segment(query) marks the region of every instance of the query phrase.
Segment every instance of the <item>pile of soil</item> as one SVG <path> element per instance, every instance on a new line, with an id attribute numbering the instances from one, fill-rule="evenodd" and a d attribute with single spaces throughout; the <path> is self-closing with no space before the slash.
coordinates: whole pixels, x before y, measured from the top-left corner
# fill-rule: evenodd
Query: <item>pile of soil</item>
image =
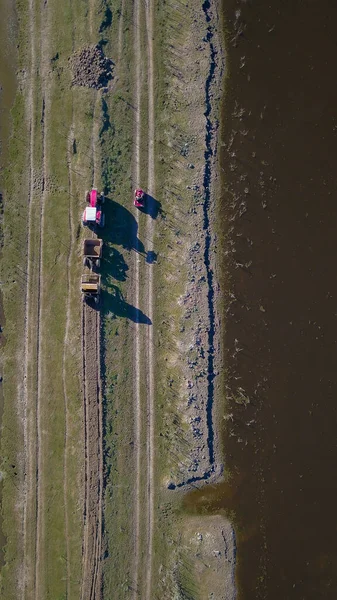
<path id="1" fill-rule="evenodd" d="M 73 73 L 73 77 L 72 81 L 73 85 L 77 85 L 92 88 L 99 89 L 107 86 L 109 80 L 111 80 L 113 75 L 113 61 L 105 56 L 101 47 L 96 45 L 83 48 L 74 53 L 72 57 L 69 59 Z"/>

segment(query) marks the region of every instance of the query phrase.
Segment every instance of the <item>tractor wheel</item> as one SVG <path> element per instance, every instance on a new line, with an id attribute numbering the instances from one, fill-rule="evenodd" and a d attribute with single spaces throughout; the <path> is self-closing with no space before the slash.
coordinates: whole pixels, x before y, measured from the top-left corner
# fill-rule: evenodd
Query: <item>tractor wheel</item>
<path id="1" fill-rule="evenodd" d="M 90 195 L 88 190 L 86 190 L 85 193 L 85 200 L 88 204 L 90 201 Z"/>
<path id="2" fill-rule="evenodd" d="M 97 270 L 98 269 L 100 268 L 100 259 L 97 259 L 96 262 L 96 266 L 95 264 Z"/>
<path id="3" fill-rule="evenodd" d="M 87 259 L 85 256 L 83 259 L 83 267 L 86 267 L 87 265 Z"/>
<path id="4" fill-rule="evenodd" d="M 103 191 L 100 196 L 101 200 L 101 204 L 104 204 L 105 200 L 105 195 L 104 197 Z"/>

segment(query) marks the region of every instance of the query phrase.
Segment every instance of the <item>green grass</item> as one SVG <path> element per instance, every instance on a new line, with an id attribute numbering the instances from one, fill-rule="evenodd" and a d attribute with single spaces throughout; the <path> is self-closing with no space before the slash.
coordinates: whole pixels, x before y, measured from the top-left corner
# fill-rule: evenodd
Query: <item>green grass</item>
<path id="1" fill-rule="evenodd" d="M 23 323 L 17 319 L 18 314 L 22 314 L 24 307 L 25 273 L 25 248 L 22 242 L 26 235 L 27 201 L 27 160 L 23 151 L 25 138 L 27 131 L 24 119 L 24 97 L 18 92 L 12 112 L 13 128 L 18 134 L 11 140 L 8 163 L 12 167 L 6 169 L 4 176 L 4 185 L 6 190 L 11 189 L 11 194 L 4 194 L 6 209 L 4 215 L 4 257 L 1 264 L 1 279 L 5 282 L 2 287 L 6 324 L 5 332 L 6 338 L 6 347 L 4 355 L 4 382 L 3 387 L 5 400 L 2 421 L 1 444 L 2 470 L 4 477 L 2 496 L 3 529 L 7 542 L 5 548 L 5 566 L 1 571 L 0 595 L 9 599 L 16 597 L 13 574 L 20 559 L 20 515 L 13 510 L 13 498 L 17 497 L 22 477 L 22 466 L 18 462 L 18 447 L 22 448 L 22 434 L 17 414 L 18 409 L 14 400 L 17 396 L 17 388 L 20 376 L 16 376 L 19 347 L 19 341 L 23 333 Z M 18 476 L 13 476 L 12 464 L 17 465 Z"/>
<path id="2" fill-rule="evenodd" d="M 104 586 L 104 595 L 108 598 L 118 594 L 119 598 L 128 597 L 128 589 L 131 583 L 130 556 L 132 545 L 132 490 L 133 448 L 132 444 L 133 428 L 132 391 L 133 382 L 132 367 L 132 324 L 127 319 L 132 301 L 127 293 L 132 275 L 132 247 L 130 231 L 134 225 L 130 211 L 133 115 L 131 106 L 133 102 L 131 77 L 132 38 L 129 29 L 131 21 L 131 8 L 127 3 L 123 15 L 124 24 L 122 62 L 116 65 L 117 80 L 112 92 L 102 99 L 100 138 L 100 148 L 102 164 L 102 185 L 108 197 L 104 207 L 107 225 L 103 231 L 104 249 L 102 268 L 103 291 L 102 298 L 102 318 L 104 378 L 104 472 L 106 485 L 104 495 L 104 537 L 105 559 L 103 564 Z M 117 57 L 119 5 L 112 6 L 112 24 L 110 30 L 105 30 L 103 35 L 108 41 L 106 52 L 115 61 Z"/>
<path id="3" fill-rule="evenodd" d="M 97 128 L 100 138 L 94 142 L 95 161 L 101 171 L 96 174 L 96 184 L 104 189 L 108 198 L 104 207 L 107 226 L 103 231 L 104 249 L 102 264 L 102 348 L 104 391 L 104 597 L 130 598 L 132 582 L 133 507 L 132 498 L 134 482 L 133 330 L 135 315 L 133 304 L 134 248 L 132 242 L 135 220 L 132 214 L 132 150 L 134 119 L 133 15 L 131 2 L 124 2 L 121 62 L 117 64 L 120 2 L 100 1 L 92 16 L 87 3 L 50 0 L 48 7 L 52 26 L 48 38 L 48 83 L 51 101 L 46 106 L 47 141 L 46 148 L 48 165 L 42 260 L 44 283 L 41 297 L 42 333 L 41 418 L 42 436 L 44 524 L 42 544 L 42 587 L 44 599 L 78 598 L 81 578 L 83 455 L 80 336 L 80 300 L 78 286 L 81 271 L 80 246 L 82 235 L 78 225 L 84 202 L 84 192 L 93 182 L 92 129 Z M 195 226 L 195 210 L 200 210 L 200 198 L 186 188 L 192 178 L 186 163 L 202 161 L 204 145 L 194 140 L 189 124 L 191 109 L 186 91 L 177 73 L 188 68 L 185 56 L 176 50 L 183 47 L 194 17 L 193 11 L 171 1 L 156 4 L 154 37 L 156 130 L 155 150 L 157 197 L 162 209 L 156 220 L 154 249 L 159 258 L 153 269 L 155 298 L 154 331 L 155 354 L 156 526 L 154 542 L 154 596 L 169 598 L 173 590 L 185 597 L 190 583 L 182 571 L 176 575 L 180 558 L 176 526 L 183 517 L 179 512 L 179 498 L 166 496 L 164 482 L 176 478 L 186 453 L 184 434 L 187 427 L 180 406 L 186 395 L 180 384 L 184 376 L 184 362 L 180 342 L 186 343 L 198 316 L 197 311 L 185 320 L 185 308 L 177 301 L 185 292 L 188 275 L 188 250 L 199 234 Z M 20 511 L 13 511 L 19 492 L 8 465 L 17 463 L 18 449 L 22 448 L 22 431 L 17 415 L 17 388 L 23 374 L 17 369 L 23 331 L 25 280 L 19 273 L 27 271 L 28 127 L 24 117 L 24 96 L 18 92 L 13 113 L 13 138 L 11 142 L 11 167 L 6 174 L 5 242 L 11 250 L 1 268 L 6 313 L 5 394 L 4 428 L 1 442 L 4 477 L 3 505 L 4 529 L 7 536 L 6 565 L 1 574 L 2 596 L 17 599 L 15 572 L 23 557 L 20 547 Z M 68 59 L 72 52 L 87 43 L 88 38 L 91 43 L 104 42 L 104 52 L 116 62 L 112 91 L 97 98 L 96 91 L 71 87 Z M 41 136 L 42 80 L 37 74 L 34 87 L 35 116 L 34 162 L 37 176 L 41 174 L 42 140 Z M 147 80 L 143 71 L 142 93 L 141 186 L 147 186 Z M 20 0 L 20 66 L 26 68 L 29 46 L 26 2 Z M 37 192 L 33 197 L 35 226 L 32 232 L 32 263 L 38 262 L 40 197 Z M 36 394 L 36 330 L 29 334 L 32 348 L 28 385 L 32 394 Z M 68 138 L 72 123 L 75 142 L 70 172 L 67 167 Z M 32 312 L 37 311 L 37 268 L 35 264 L 32 283 Z M 69 343 L 63 355 L 68 291 L 70 312 Z M 70 579 L 67 591 L 67 548 L 65 536 L 65 505 L 69 516 L 68 562 Z M 32 501 L 29 539 L 32 558 L 34 554 L 34 506 Z M 145 230 L 146 218 L 140 214 L 138 237 L 146 248 Z M 63 492 L 65 451 L 67 460 L 67 498 Z M 140 34 L 145 57 L 146 44 L 144 17 Z M 190 144 L 191 154 L 185 158 L 180 152 L 186 142 Z M 145 522 L 143 518 L 140 532 L 145 535 Z M 19 486 L 23 476 L 22 469 L 18 474 Z M 66 373 L 66 387 L 63 381 L 63 365 Z M 69 442 L 65 449 L 66 426 Z M 145 399 L 144 381 L 140 392 Z M 65 410 L 65 393 L 67 398 L 67 422 Z M 39 53 L 39 36 L 35 46 Z"/>
<path id="4" fill-rule="evenodd" d="M 42 468 L 39 479 L 42 485 L 43 521 L 41 555 L 41 587 L 44 599 L 66 597 L 66 581 L 65 502 L 69 517 L 69 553 L 68 560 L 71 578 L 68 598 L 78 598 L 81 575 L 82 507 L 82 415 L 80 343 L 80 301 L 78 287 L 81 266 L 78 259 L 80 241 L 75 227 L 75 242 L 71 256 L 69 220 L 71 214 L 75 224 L 79 222 L 83 189 L 83 175 L 90 179 L 90 164 L 79 164 L 83 174 L 81 178 L 72 173 L 72 196 L 69 195 L 69 175 L 67 165 L 67 138 L 73 115 L 73 106 L 78 100 L 78 90 L 71 90 L 68 60 L 74 43 L 83 43 L 87 26 L 82 3 L 62 3 L 63 10 L 55 3 L 48 3 L 50 17 L 53 27 L 50 34 L 47 60 L 59 52 L 58 65 L 49 75 L 49 95 L 45 111 L 47 134 L 46 150 L 48 166 L 46 181 L 45 225 L 42 252 L 42 267 L 44 282 L 41 298 L 42 369 L 40 383 L 41 388 Z M 13 136 L 10 146 L 10 167 L 5 175 L 5 203 L 4 229 L 6 258 L 2 265 L 2 278 L 8 281 L 4 293 L 6 321 L 5 376 L 5 404 L 1 444 L 5 477 L 2 508 L 6 538 L 5 558 L 6 564 L 1 573 L 2 597 L 17 598 L 16 571 L 22 560 L 21 511 L 13 510 L 23 477 L 22 466 L 18 476 L 18 484 L 14 486 L 8 465 L 17 463 L 22 446 L 22 428 L 18 420 L 17 387 L 22 378 L 22 371 L 18 370 L 23 333 L 23 320 L 27 266 L 28 164 L 29 141 L 27 123 L 24 117 L 24 95 L 18 92 L 13 112 Z M 40 194 L 38 187 L 32 199 L 33 222 L 31 259 L 33 266 L 31 292 L 31 315 L 37 314 L 37 291 L 39 251 Z M 36 182 L 41 181 L 42 167 L 41 159 L 43 150 L 41 132 L 42 97 L 40 77 L 36 76 L 34 86 L 35 119 L 34 160 Z M 28 37 L 28 16 L 26 4 L 21 1 L 20 24 L 19 65 L 23 68 L 29 66 Z M 34 396 L 37 390 L 36 369 L 36 329 L 30 329 L 29 393 Z M 65 353 L 66 391 L 63 385 L 63 353 L 68 285 L 67 259 L 70 269 L 70 315 L 69 344 Z M 81 110 L 74 121 L 78 145 L 84 146 L 91 134 L 91 120 L 81 120 Z M 67 463 L 68 497 L 64 498 L 63 489 L 65 438 L 65 391 L 68 399 L 68 430 Z M 33 561 L 35 552 L 35 504 L 33 500 L 29 507 L 28 547 Z M 79 39 L 73 37 L 73 10 L 76 14 Z M 39 51 L 39 34 L 36 38 L 36 50 Z M 77 161 L 75 156 L 72 165 L 78 167 Z M 37 10 L 36 23 L 41 21 Z M 35 428 L 28 433 L 36 435 Z"/>

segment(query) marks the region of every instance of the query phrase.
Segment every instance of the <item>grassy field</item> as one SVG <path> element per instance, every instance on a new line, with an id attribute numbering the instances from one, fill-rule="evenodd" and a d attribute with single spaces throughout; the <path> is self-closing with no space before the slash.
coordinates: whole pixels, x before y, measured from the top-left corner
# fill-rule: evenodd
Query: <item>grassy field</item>
<path id="1" fill-rule="evenodd" d="M 17 599 L 19 587 L 25 586 L 24 598 L 33 598 L 36 585 L 42 599 L 79 599 L 82 567 L 83 488 L 84 466 L 81 378 L 79 281 L 81 270 L 80 245 L 82 237 L 80 222 L 85 190 L 94 184 L 104 189 L 107 197 L 105 205 L 104 254 L 102 265 L 102 368 L 104 387 L 104 598 L 130 598 L 132 594 L 133 494 L 135 460 L 133 388 L 133 334 L 136 317 L 146 321 L 146 316 L 135 312 L 134 299 L 135 240 L 146 262 L 146 215 L 140 215 L 138 232 L 132 209 L 132 190 L 136 183 L 147 189 L 147 136 L 148 120 L 145 24 L 142 12 L 141 44 L 144 50 L 142 93 L 141 183 L 132 180 L 134 119 L 133 4 L 127 0 L 87 2 L 80 0 L 49 0 L 45 8 L 33 2 L 33 14 L 26 0 L 18 0 L 19 28 L 19 65 L 23 75 L 13 110 L 13 135 L 10 146 L 10 165 L 5 174 L 5 258 L 1 264 L 6 318 L 6 339 L 4 380 L 5 405 L 1 443 L 4 483 L 2 508 L 6 538 L 5 565 L 1 572 L 1 597 Z M 190 442 L 185 439 L 189 426 L 185 417 L 187 359 L 193 360 L 193 336 L 203 307 L 193 309 L 187 317 L 182 299 L 191 280 L 188 266 L 190 247 L 202 238 L 202 196 L 199 190 L 203 172 L 205 128 L 203 83 L 209 71 L 209 53 L 198 51 L 193 35 L 200 41 L 205 31 L 204 16 L 200 6 L 195 25 L 195 9 L 170 0 L 155 3 L 155 75 L 156 137 L 155 142 L 157 203 L 154 267 L 155 308 L 154 323 L 156 402 L 155 407 L 156 477 L 153 598 L 204 597 L 199 589 L 184 596 L 188 558 L 181 548 L 179 529 L 184 518 L 179 510 L 180 496 L 166 492 L 168 482 L 177 478 L 188 459 Z M 68 57 L 85 44 L 99 42 L 114 62 L 114 82 L 109 94 L 72 86 Z M 27 499 L 26 547 L 22 546 L 25 492 Z M 24 348 L 26 303 L 28 302 L 28 346 Z M 26 405 L 24 397 L 25 351 L 28 357 Z M 200 295 L 208 293 L 201 272 Z M 30 45 L 31 29 L 35 32 L 33 54 Z M 38 551 L 39 565 L 35 581 L 35 562 Z M 141 302 L 147 293 L 141 284 Z M 32 104 L 26 103 L 31 89 Z M 38 489 L 36 483 L 36 468 L 39 473 Z M 140 393 L 146 396 L 145 382 Z M 146 537 L 142 522 L 141 536 Z"/>
<path id="2" fill-rule="evenodd" d="M 78 285 L 81 267 L 80 255 L 80 217 L 85 188 L 92 184 L 92 153 L 93 109 L 97 94 L 92 91 L 72 88 L 68 59 L 75 48 L 81 47 L 87 38 L 88 12 L 81 2 L 63 2 L 61 12 L 59 3 L 50 2 L 44 15 L 39 4 L 30 11 L 26 2 L 19 3 L 20 66 L 25 72 L 22 91 L 18 92 L 13 112 L 13 136 L 10 146 L 11 165 L 5 176 L 5 220 L 4 227 L 6 258 L 2 265 L 2 276 L 9 283 L 3 288 L 6 319 L 5 384 L 5 407 L 1 442 L 4 474 L 3 515 L 7 544 L 5 550 L 6 564 L 1 574 L 2 598 L 18 598 L 18 588 L 25 586 L 25 597 L 32 597 L 36 585 L 42 598 L 78 598 L 81 579 L 83 456 L 80 336 L 80 301 Z M 27 405 L 23 401 L 24 361 L 23 351 L 25 302 L 28 302 L 28 338 Z M 27 494 L 27 531 L 23 532 L 23 493 Z M 33 26 L 35 35 L 33 55 L 30 51 L 28 36 Z M 11 474 L 10 464 L 19 464 L 16 482 Z M 76 141 L 76 146 L 85 152 L 75 152 L 69 141 L 71 135 Z M 35 581 L 35 564 L 39 546 L 39 567 Z M 38 467 L 39 487 L 37 492 L 35 473 Z M 39 518 L 39 540 L 35 538 Z M 32 162 L 30 166 L 29 155 L 32 149 Z M 27 222 L 30 226 L 29 241 Z"/>

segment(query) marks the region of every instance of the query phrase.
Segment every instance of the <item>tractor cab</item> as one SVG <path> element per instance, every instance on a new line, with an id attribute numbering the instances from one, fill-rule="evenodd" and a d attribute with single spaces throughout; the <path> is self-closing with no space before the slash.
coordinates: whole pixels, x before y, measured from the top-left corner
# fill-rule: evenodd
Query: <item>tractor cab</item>
<path id="1" fill-rule="evenodd" d="M 141 188 L 137 188 L 134 193 L 134 206 L 138 208 L 144 208 L 145 202 L 145 193 Z"/>
<path id="2" fill-rule="evenodd" d="M 105 222 L 103 211 L 97 208 L 98 207 L 92 207 L 90 206 L 85 209 L 83 213 L 82 220 L 83 225 L 90 227 L 97 225 L 100 227 L 104 227 L 104 220 Z"/>

